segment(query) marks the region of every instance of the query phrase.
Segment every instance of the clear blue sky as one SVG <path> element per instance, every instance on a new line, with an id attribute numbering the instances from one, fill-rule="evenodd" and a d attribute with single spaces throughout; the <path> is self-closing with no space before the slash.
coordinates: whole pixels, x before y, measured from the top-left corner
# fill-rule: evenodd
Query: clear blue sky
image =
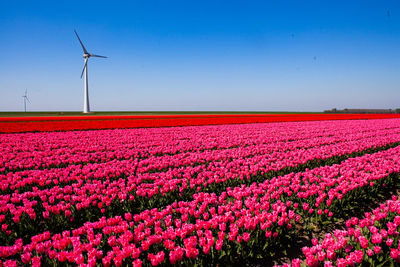
<path id="1" fill-rule="evenodd" d="M 128 5 L 125 1 L 16 1 L 1 0 L 0 5 L 0 111 L 23 110 L 23 94 L 26 88 L 31 102 L 27 110 L 83 110 L 83 81 L 79 78 L 83 65 L 82 50 L 73 32 L 76 29 L 89 52 L 107 56 L 108 59 L 92 58 L 89 62 L 89 96 L 92 110 L 225 110 L 317 111 L 334 108 L 400 108 L 400 1 L 225 1 L 134 1 Z"/>

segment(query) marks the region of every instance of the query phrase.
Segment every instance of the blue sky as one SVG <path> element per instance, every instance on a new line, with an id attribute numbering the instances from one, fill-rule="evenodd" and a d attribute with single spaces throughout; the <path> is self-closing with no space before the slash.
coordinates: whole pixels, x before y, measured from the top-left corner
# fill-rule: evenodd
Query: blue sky
<path id="1" fill-rule="evenodd" d="M 316 111 L 334 108 L 400 108 L 400 3 L 396 1 L 143 1 L 73 1 L 4 1 L 0 2 L 0 111 L 23 110 L 23 94 L 26 88 L 30 99 L 27 110 L 83 110 L 83 81 L 79 78 L 83 65 L 82 50 L 73 32 L 76 29 L 89 52 L 107 56 L 109 59 L 91 58 L 88 67 L 91 110 L 173 110 Z"/>

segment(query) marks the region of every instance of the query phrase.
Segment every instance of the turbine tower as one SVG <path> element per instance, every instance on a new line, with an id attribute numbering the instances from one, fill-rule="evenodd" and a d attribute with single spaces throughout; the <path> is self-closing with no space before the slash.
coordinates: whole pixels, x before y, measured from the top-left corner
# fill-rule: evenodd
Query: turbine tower
<path id="1" fill-rule="evenodd" d="M 107 58 L 106 56 L 102 56 L 93 54 L 91 54 L 87 51 L 77 33 L 75 29 L 74 31 L 82 47 L 84 54 L 83 53 L 84 62 L 84 66 L 81 75 L 81 79 L 84 74 L 84 100 L 83 113 L 89 113 L 90 111 L 89 101 L 88 88 L 88 76 L 87 67 L 88 59 L 91 57 Z"/>
<path id="2" fill-rule="evenodd" d="M 24 110 L 26 113 L 26 102 L 27 100 L 30 104 L 31 103 L 29 99 L 28 98 L 27 94 L 27 90 L 25 90 L 25 94 L 22 96 L 24 99 Z"/>

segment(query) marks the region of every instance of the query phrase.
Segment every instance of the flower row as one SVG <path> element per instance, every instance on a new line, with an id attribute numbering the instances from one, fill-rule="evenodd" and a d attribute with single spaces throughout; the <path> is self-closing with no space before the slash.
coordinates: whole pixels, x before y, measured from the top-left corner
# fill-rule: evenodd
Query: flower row
<path id="1" fill-rule="evenodd" d="M 127 160 L 111 160 L 106 162 L 71 165 L 66 167 L 40 170 L 24 170 L 0 175 L 1 188 L 4 192 L 9 188 L 13 190 L 29 185 L 42 187 L 46 185 L 73 182 L 80 179 L 118 178 L 122 174 L 135 180 L 135 184 L 140 184 L 143 180 L 156 182 L 160 180 L 181 178 L 187 178 L 197 176 L 202 172 L 208 172 L 212 171 L 216 174 L 233 171 L 234 178 L 243 175 L 255 174 L 260 171 L 265 173 L 271 170 L 278 170 L 284 167 L 292 166 L 293 167 L 311 160 L 328 158 L 334 156 L 342 155 L 382 146 L 400 141 L 400 133 L 391 129 L 379 131 L 370 135 L 365 133 L 348 135 L 344 137 L 339 134 L 331 137 L 306 139 L 289 142 L 278 142 L 215 150 L 208 150 L 200 152 L 182 153 L 173 155 L 153 156 L 143 159 L 135 158 Z M 245 171 L 241 173 L 234 172 L 239 167 Z"/>
<path id="2" fill-rule="evenodd" d="M 399 133 L 398 120 L 375 120 L 373 121 L 340 121 L 334 122 L 282 123 L 242 125 L 232 125 L 174 128 L 137 129 L 125 130 L 108 130 L 88 132 L 71 132 L 35 133 L 0 135 L 0 171 L 11 171 L 29 169 L 47 168 L 57 166 L 62 167 L 67 165 L 92 162 L 99 163 L 116 159 L 145 158 L 161 155 L 172 155 L 184 153 L 183 158 L 187 157 L 186 152 L 196 154 L 205 150 L 239 148 L 269 144 L 277 144 L 289 141 L 298 141 L 318 138 L 324 143 L 346 141 L 348 137 L 354 140 L 357 136 L 364 138 L 388 134 L 388 131 Z M 277 146 L 276 150 L 284 149 Z"/>
<path id="3" fill-rule="evenodd" d="M 319 266 L 323 263 L 326 266 L 353 266 L 357 264 L 366 264 L 370 266 L 393 266 L 400 263 L 400 237 L 399 233 L 400 221 L 400 202 L 397 197 L 393 195 L 392 200 L 387 201 L 371 212 L 366 212 L 363 218 L 352 217 L 346 221 L 346 226 L 345 230 L 336 230 L 332 233 L 327 233 L 322 240 L 312 239 L 313 247 L 303 247 L 303 252 L 306 259 L 305 263 L 310 266 Z M 301 261 L 298 258 L 292 261 L 292 266 L 300 266 Z"/>
<path id="4" fill-rule="evenodd" d="M 71 117 L 46 117 L 6 118 L 0 118 L 0 133 L 13 133 L 39 131 L 39 132 L 50 131 L 62 131 L 103 129 L 126 128 L 143 128 L 202 125 L 235 124 L 277 122 L 310 121 L 337 120 L 358 120 L 399 118 L 399 114 L 240 114 L 230 115 L 224 114 L 222 115 L 181 115 L 125 116 L 103 116 L 83 117 L 79 116 Z"/>

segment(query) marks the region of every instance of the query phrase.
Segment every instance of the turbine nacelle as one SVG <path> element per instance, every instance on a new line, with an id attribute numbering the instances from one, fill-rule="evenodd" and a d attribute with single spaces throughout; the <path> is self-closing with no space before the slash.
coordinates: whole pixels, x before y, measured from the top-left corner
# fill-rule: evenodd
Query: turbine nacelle
<path id="1" fill-rule="evenodd" d="M 89 54 L 85 53 L 84 55 L 83 53 L 83 58 L 86 58 L 84 59 L 89 58 L 92 56 Z"/>

